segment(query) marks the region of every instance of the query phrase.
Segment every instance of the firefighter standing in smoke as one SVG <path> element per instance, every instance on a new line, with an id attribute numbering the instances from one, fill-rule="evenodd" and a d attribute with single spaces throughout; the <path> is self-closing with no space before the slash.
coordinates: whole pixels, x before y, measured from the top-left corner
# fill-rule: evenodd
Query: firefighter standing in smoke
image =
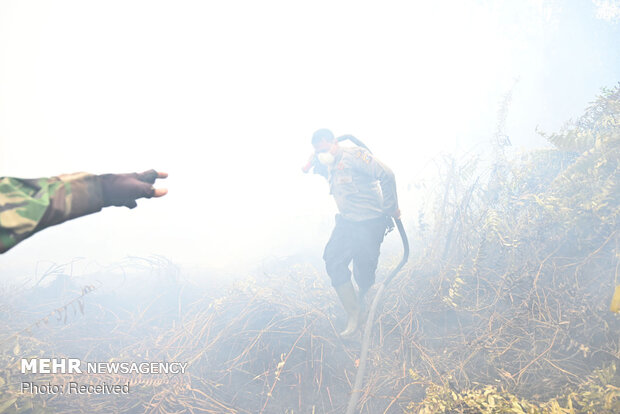
<path id="1" fill-rule="evenodd" d="M 394 173 L 384 164 L 378 160 L 366 149 L 359 147 L 352 148 L 339 146 L 338 141 L 329 129 L 320 129 L 313 134 L 312 142 L 315 152 L 312 159 L 318 161 L 320 165 L 315 166 L 315 172 L 327 177 L 330 187 L 330 193 L 334 196 L 339 212 L 336 216 L 336 223 L 323 254 L 327 272 L 347 314 L 347 325 L 341 336 L 346 337 L 354 334 L 360 325 L 365 294 L 374 283 L 380 249 L 386 230 L 391 224 L 391 217 L 399 218 L 400 214 L 398 204 Z M 353 275 L 359 290 L 357 294 L 352 283 L 349 265 L 353 261 Z"/>

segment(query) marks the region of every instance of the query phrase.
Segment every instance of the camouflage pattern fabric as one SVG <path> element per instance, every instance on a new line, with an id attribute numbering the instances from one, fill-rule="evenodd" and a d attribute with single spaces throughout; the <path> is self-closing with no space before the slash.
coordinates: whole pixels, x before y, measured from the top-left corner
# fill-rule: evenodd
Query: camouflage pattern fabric
<path id="1" fill-rule="evenodd" d="M 104 205 L 101 184 L 97 175 L 86 173 L 75 173 L 48 178 L 26 179 L 7 177 L 0 177 L 0 253 L 4 253 L 21 241 L 44 228 L 84 215 L 100 211 Z"/>
<path id="2" fill-rule="evenodd" d="M 339 152 L 333 165 L 329 167 L 328 179 L 330 186 L 330 192 L 334 198 L 340 213 L 346 220 L 357 221 L 370 220 L 392 214 L 397 210 L 398 206 L 395 177 L 392 171 L 365 149 L 357 147 L 353 148 L 345 147 L 340 147 Z"/>

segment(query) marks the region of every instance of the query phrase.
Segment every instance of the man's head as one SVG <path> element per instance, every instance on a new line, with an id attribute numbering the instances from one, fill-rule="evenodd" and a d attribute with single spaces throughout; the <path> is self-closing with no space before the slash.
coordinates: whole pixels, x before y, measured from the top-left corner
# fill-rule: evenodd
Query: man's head
<path id="1" fill-rule="evenodd" d="M 331 143 L 335 142 L 336 141 L 334 136 L 332 132 L 328 129 L 320 129 L 316 131 L 315 131 L 312 137 L 312 144 L 315 148 L 316 150 L 317 145 L 324 142 Z"/>

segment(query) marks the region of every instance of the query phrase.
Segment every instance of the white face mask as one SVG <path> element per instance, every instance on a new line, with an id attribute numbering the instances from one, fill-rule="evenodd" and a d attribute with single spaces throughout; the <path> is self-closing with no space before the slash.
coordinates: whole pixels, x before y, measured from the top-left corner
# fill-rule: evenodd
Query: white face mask
<path id="1" fill-rule="evenodd" d="M 335 160 L 335 159 L 334 155 L 329 152 L 322 152 L 317 154 L 317 158 L 320 163 L 326 166 L 330 166 L 334 164 Z"/>

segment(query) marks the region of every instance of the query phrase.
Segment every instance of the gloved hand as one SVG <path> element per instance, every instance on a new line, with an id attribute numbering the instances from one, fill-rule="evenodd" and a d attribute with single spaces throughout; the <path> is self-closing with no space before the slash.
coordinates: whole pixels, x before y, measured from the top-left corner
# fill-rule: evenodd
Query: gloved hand
<path id="1" fill-rule="evenodd" d="M 143 198 L 160 197 L 168 193 L 166 189 L 156 189 L 152 186 L 155 182 L 157 178 L 166 178 L 169 174 L 151 169 L 142 173 L 114 174 L 104 174 L 98 176 L 101 184 L 103 197 L 104 207 L 111 206 L 125 206 L 131 209 L 137 207 L 136 199 Z"/>

